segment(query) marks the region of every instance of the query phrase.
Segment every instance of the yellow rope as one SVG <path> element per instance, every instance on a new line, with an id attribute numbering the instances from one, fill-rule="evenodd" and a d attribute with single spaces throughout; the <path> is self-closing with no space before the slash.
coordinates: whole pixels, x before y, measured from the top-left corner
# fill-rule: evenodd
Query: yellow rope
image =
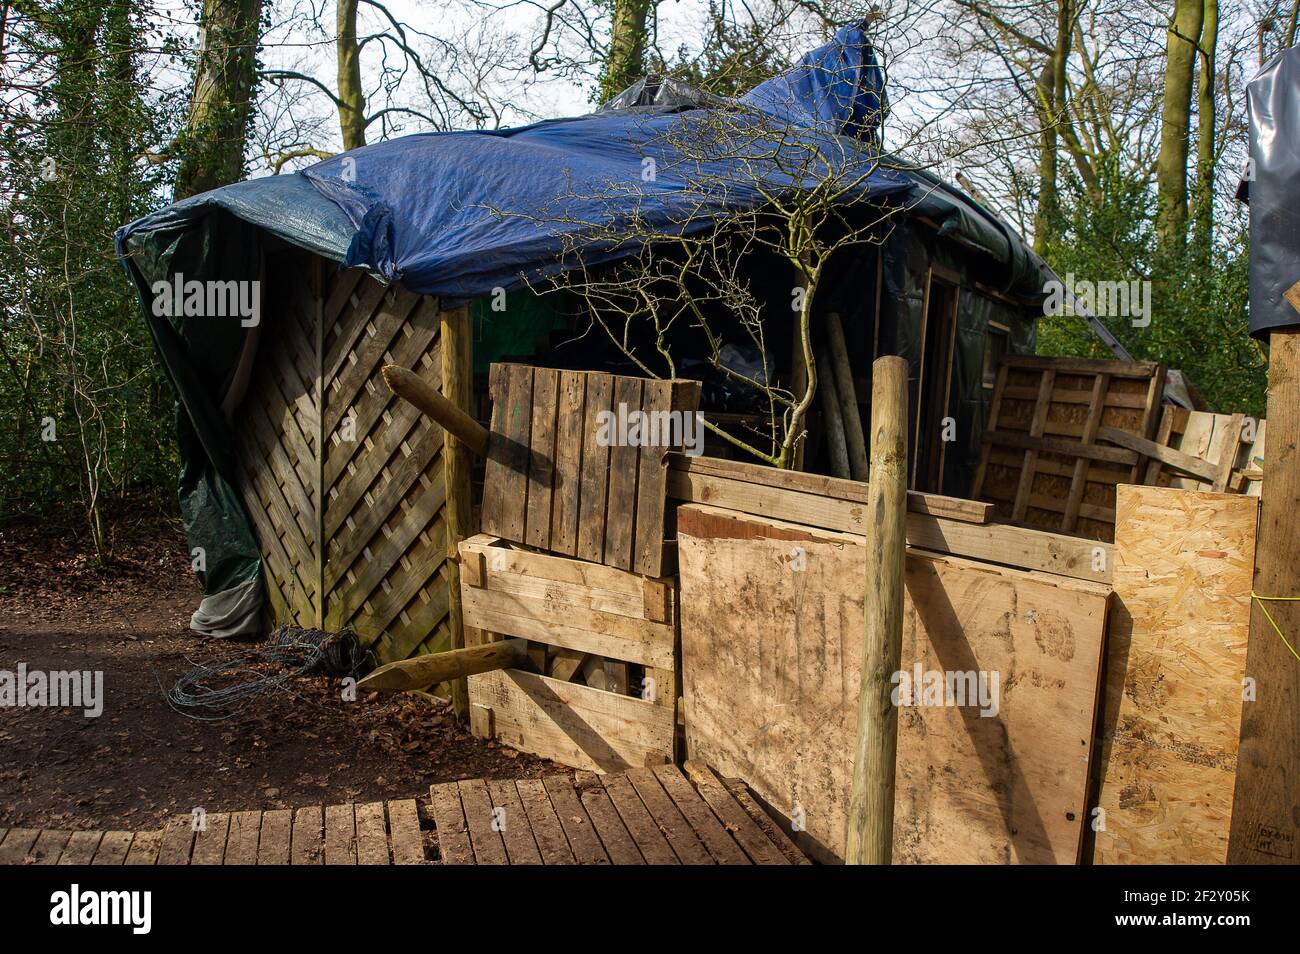
<path id="1" fill-rule="evenodd" d="M 1252 591 L 1252 597 L 1260 606 L 1265 616 L 1285 645 L 1295 658 L 1300 662 L 1300 655 L 1284 635 L 1265 605 L 1265 601 L 1300 601 L 1300 597 L 1272 597 L 1262 596 Z"/>

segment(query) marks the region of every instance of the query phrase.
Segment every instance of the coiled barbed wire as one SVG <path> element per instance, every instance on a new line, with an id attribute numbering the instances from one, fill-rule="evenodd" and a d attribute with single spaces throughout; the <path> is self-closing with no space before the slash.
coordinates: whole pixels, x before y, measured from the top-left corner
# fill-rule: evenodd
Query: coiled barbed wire
<path id="1" fill-rule="evenodd" d="M 185 716 L 202 721 L 219 721 L 235 716 L 260 697 L 277 692 L 295 694 L 288 684 L 301 676 L 317 673 L 338 677 L 357 677 L 373 669 L 377 663 L 373 653 L 362 647 L 354 631 L 347 627 L 336 633 L 281 625 L 259 650 L 226 662 L 198 664 L 194 670 L 179 679 L 166 695 L 171 707 Z M 270 672 L 251 668 L 252 663 L 267 663 L 274 667 Z M 217 681 L 228 684 L 215 687 Z"/>

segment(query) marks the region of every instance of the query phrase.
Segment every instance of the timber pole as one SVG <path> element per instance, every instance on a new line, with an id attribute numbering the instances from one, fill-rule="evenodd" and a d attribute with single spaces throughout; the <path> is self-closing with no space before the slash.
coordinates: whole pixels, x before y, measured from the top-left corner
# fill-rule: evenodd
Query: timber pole
<path id="1" fill-rule="evenodd" d="M 357 683 L 358 689 L 392 692 L 423 689 L 441 682 L 462 680 L 470 675 L 509 668 L 515 668 L 527 662 L 527 641 L 523 639 L 508 639 L 476 646 L 422 655 L 394 662 L 378 668 Z"/>
<path id="2" fill-rule="evenodd" d="M 459 649 L 479 640 L 467 638 L 464 623 L 459 570 L 459 543 L 473 534 L 470 448 L 480 446 L 486 451 L 486 432 L 470 415 L 472 395 L 472 321 L 468 305 L 440 311 L 440 335 L 442 395 L 415 376 L 411 376 L 434 395 L 446 400 L 458 413 L 449 419 L 458 425 L 455 432 L 445 424 L 443 455 L 445 494 L 444 516 L 447 534 L 446 584 L 448 588 L 448 616 L 451 648 Z M 462 676 L 451 683 L 451 698 L 454 712 L 462 722 L 469 718 L 468 683 Z M 402 375 L 394 373 L 394 380 L 401 380 Z M 388 381 L 388 368 L 383 372 Z"/>
<path id="3" fill-rule="evenodd" d="M 1300 712 L 1300 662 L 1293 653 L 1300 648 L 1300 573 L 1297 569 L 1296 542 L 1300 537 L 1300 328 L 1277 328 L 1271 331 L 1268 377 L 1266 444 L 1255 554 L 1254 593 L 1247 648 L 1246 676 L 1254 690 L 1244 697 L 1227 860 L 1229 864 L 1300 864 Z"/>
<path id="4" fill-rule="evenodd" d="M 470 450 L 482 457 L 486 457 L 488 452 L 489 432 L 464 410 L 414 372 L 396 365 L 387 365 L 382 368 L 382 376 L 392 392 L 415 407 L 438 423 L 446 432 L 465 444 Z M 450 324 L 453 330 L 453 338 L 461 335 L 454 330 L 457 326 L 469 324 L 467 308 L 442 313 L 442 333 L 446 333 Z M 447 356 L 448 349 L 445 340 L 442 345 L 444 352 L 444 374 L 449 363 L 467 378 L 473 372 L 453 356 Z M 448 317 L 464 311 L 465 318 L 449 322 Z M 470 331 L 466 328 L 463 332 L 467 345 Z"/>
<path id="5" fill-rule="evenodd" d="M 836 398 L 840 406 L 840 412 L 851 477 L 855 480 L 864 481 L 868 479 L 868 459 L 851 367 L 840 315 L 834 311 L 826 314 L 826 324 L 830 361 L 826 374 L 834 377 L 836 384 Z"/>
<path id="6" fill-rule="evenodd" d="M 901 357 L 882 357 L 873 364 L 869 482 L 868 486 L 865 591 L 865 627 L 854 766 L 845 854 L 847 864 L 890 864 L 892 854 L 898 712 L 891 697 L 894 675 L 900 668 L 904 596 L 905 528 L 907 500 L 907 362 Z"/>

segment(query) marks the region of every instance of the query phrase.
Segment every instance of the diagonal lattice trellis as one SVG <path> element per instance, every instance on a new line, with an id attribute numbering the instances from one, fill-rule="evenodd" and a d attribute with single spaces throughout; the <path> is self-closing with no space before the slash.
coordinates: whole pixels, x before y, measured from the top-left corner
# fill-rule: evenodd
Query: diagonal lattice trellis
<path id="1" fill-rule="evenodd" d="M 385 363 L 409 367 L 440 387 L 439 318 L 436 300 L 382 285 L 358 271 L 341 272 L 315 259 L 278 272 L 292 277 L 310 273 L 310 281 L 279 281 L 268 289 L 267 317 L 252 387 L 239 412 L 241 489 L 263 551 L 267 589 L 274 621 L 336 629 L 350 625 L 384 662 L 449 644 L 442 432 L 389 392 L 379 373 Z"/>

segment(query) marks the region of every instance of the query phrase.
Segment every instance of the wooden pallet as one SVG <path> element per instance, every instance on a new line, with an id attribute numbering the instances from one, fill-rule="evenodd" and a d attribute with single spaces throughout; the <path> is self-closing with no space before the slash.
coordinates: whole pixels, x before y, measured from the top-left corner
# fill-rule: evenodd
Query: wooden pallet
<path id="1" fill-rule="evenodd" d="M 563 775 L 539 780 L 471 780 L 433 785 L 430 797 L 440 860 L 443 864 L 618 864 L 781 865 L 810 863 L 754 801 L 743 784 L 718 778 L 706 765 L 687 762 L 685 774 L 674 765 L 635 769 L 623 774 L 600 776 L 580 771 L 574 781 Z"/>
<path id="2" fill-rule="evenodd" d="M 162 830 L 132 831 L 68 831 L 37 829 L 0 829 L 0 864 L 127 865 L 357 865 L 422 864 L 428 862 L 415 799 L 267 811 L 217 812 L 206 814 L 203 831 L 195 831 L 193 815 L 176 815 Z"/>
<path id="3" fill-rule="evenodd" d="M 674 761 L 678 691 L 676 579 L 648 578 L 627 571 L 562 556 L 532 552 L 483 533 L 460 544 L 461 590 L 467 645 L 508 637 L 528 639 L 533 672 L 511 669 L 469 676 L 471 728 L 480 737 L 497 738 L 515 748 L 577 768 L 605 772 Z"/>
<path id="4" fill-rule="evenodd" d="M 595 372 L 560 371 L 517 364 L 493 364 L 489 383 L 493 404 L 490 446 L 482 500 L 481 531 L 507 540 L 655 577 L 673 572 L 665 563 L 666 446 L 602 446 L 599 440 L 601 412 L 618 414 L 639 411 L 651 414 L 669 411 L 692 413 L 699 407 L 700 383 L 617 376 Z"/>
<path id="5" fill-rule="evenodd" d="M 1155 363 L 1007 355 L 1001 361 L 971 496 L 997 504 L 998 516 L 1015 524 L 1107 541 L 1113 540 L 1115 516 L 1115 487 L 1122 483 L 1138 483 L 1147 461 L 1136 451 L 1104 441 L 1106 428 L 1151 439 L 1157 421 L 1164 379 L 1163 369 Z"/>
<path id="6" fill-rule="evenodd" d="M 1265 448 L 1266 420 L 1249 420 L 1242 414 L 1229 415 L 1165 407 L 1155 440 L 1175 453 L 1171 457 L 1152 459 L 1148 465 L 1143 483 L 1155 486 L 1168 486 L 1180 489 L 1260 495 Z"/>
<path id="7" fill-rule="evenodd" d="M 337 630 L 350 625 L 383 663 L 450 646 L 442 432 L 410 405 L 394 397 L 379 375 L 386 362 L 409 368 L 440 387 L 440 316 L 437 300 L 380 284 L 360 270 L 338 271 L 318 259 L 293 258 L 280 271 L 310 280 L 270 285 L 272 319 L 264 327 L 250 389 L 236 413 L 239 488 L 262 552 L 270 622 Z"/>

